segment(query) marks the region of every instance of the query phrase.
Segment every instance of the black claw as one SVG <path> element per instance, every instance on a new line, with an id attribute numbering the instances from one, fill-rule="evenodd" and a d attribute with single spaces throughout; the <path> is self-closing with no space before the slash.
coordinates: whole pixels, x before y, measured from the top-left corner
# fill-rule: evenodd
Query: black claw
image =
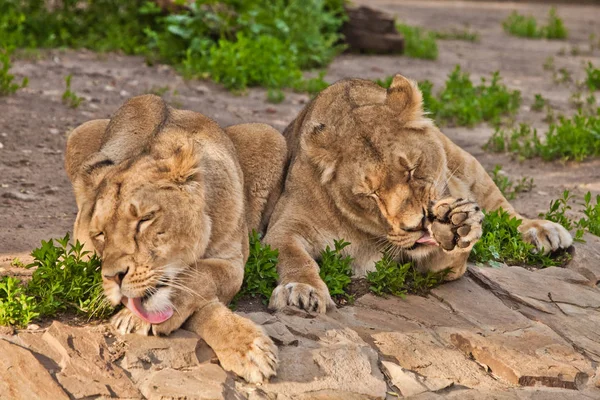
<path id="1" fill-rule="evenodd" d="M 303 300 L 300 296 L 298 300 L 299 306 L 300 309 L 305 309 Z"/>

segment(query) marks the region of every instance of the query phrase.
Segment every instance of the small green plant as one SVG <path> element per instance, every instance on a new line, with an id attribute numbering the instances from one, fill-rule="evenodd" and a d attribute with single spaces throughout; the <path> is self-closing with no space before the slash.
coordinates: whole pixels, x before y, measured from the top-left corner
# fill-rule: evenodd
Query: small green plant
<path id="1" fill-rule="evenodd" d="M 484 146 L 485 150 L 496 152 L 509 152 L 524 158 L 532 158 L 538 156 L 547 161 L 559 159 L 568 160 L 582 161 L 589 157 L 600 157 L 600 111 L 599 107 L 595 113 L 588 114 L 580 111 L 571 118 L 559 117 L 558 123 L 552 123 L 543 142 L 539 137 L 536 130 L 525 124 L 520 124 L 519 128 L 508 131 L 497 129 Z"/>
<path id="2" fill-rule="evenodd" d="M 387 89 L 388 88 L 389 88 L 393 80 L 393 77 L 395 76 L 388 76 L 382 79 L 376 79 L 374 82 L 378 84 L 380 86 Z"/>
<path id="3" fill-rule="evenodd" d="M 17 257 L 15 257 L 11 262 L 10 265 L 13 267 L 20 268 L 24 268 L 27 266 Z"/>
<path id="4" fill-rule="evenodd" d="M 77 108 L 81 103 L 84 99 L 78 96 L 75 92 L 71 90 L 71 85 L 72 75 L 70 74 L 65 77 L 66 89 L 62 96 L 62 103 L 72 108 Z"/>
<path id="5" fill-rule="evenodd" d="M 555 70 L 554 57 L 550 56 L 548 56 L 545 60 L 544 64 L 543 65 L 544 70 L 550 71 L 554 71 Z"/>
<path id="6" fill-rule="evenodd" d="M 162 96 L 167 93 L 170 89 L 171 88 L 167 85 L 163 86 L 153 86 L 149 89 L 147 93 L 149 94 L 153 94 L 158 96 Z"/>
<path id="7" fill-rule="evenodd" d="M 478 42 L 480 38 L 478 33 L 468 28 L 462 29 L 454 29 L 446 31 L 435 31 L 434 33 L 436 38 L 440 40 L 459 40 L 473 42 Z"/>
<path id="8" fill-rule="evenodd" d="M 436 33 L 434 32 L 427 31 L 419 27 L 411 26 L 397 22 L 396 27 L 399 32 L 403 34 L 404 38 L 404 54 L 409 57 L 414 58 L 434 60 L 438 58 L 438 49 L 436 39 Z"/>
<path id="9" fill-rule="evenodd" d="M 513 116 L 517 111 L 521 102 L 520 92 L 507 89 L 501 82 L 501 78 L 498 72 L 493 73 L 489 82 L 483 77 L 479 85 L 474 85 L 468 73 L 462 71 L 458 64 L 449 76 L 442 91 L 435 97 L 432 93 L 432 85 L 428 82 L 419 85 L 423 92 L 424 104 L 425 109 L 429 111 L 434 119 L 440 124 L 454 124 L 460 126 L 470 126 L 483 121 L 499 124 L 502 116 Z"/>
<path id="10" fill-rule="evenodd" d="M 569 203 L 573 197 L 568 190 L 564 190 L 562 198 L 551 200 L 549 210 L 545 213 L 541 213 L 538 215 L 544 219 L 560 224 L 569 231 L 571 231 L 577 227 L 578 227 L 578 223 L 574 222 L 567 214 L 572 208 Z M 573 240 L 580 241 L 583 236 L 583 229 L 579 228 L 576 232 Z"/>
<path id="11" fill-rule="evenodd" d="M 501 266 L 504 263 L 510 265 L 536 265 L 544 267 L 555 266 L 561 265 L 563 261 L 560 257 L 555 259 L 550 256 L 534 252 L 535 247 L 528 243 L 524 242 L 518 229 L 522 222 L 515 217 L 511 217 L 504 209 L 499 209 L 491 212 L 485 212 L 485 218 L 483 224 L 483 233 L 481 239 L 475 244 L 469 258 L 473 262 L 480 264 L 488 264 L 495 267 Z"/>
<path id="12" fill-rule="evenodd" d="M 263 303 L 268 302 L 274 289 L 277 285 L 278 275 L 276 267 L 278 262 L 278 249 L 273 249 L 268 245 L 261 243 L 259 234 L 252 230 L 249 239 L 249 256 L 245 266 L 244 279 L 241 289 L 235 297 L 232 303 L 235 304 L 238 299 L 248 295 L 254 298 L 258 297 L 262 298 Z"/>
<path id="13" fill-rule="evenodd" d="M 528 192 L 532 190 L 534 186 L 533 182 L 533 178 L 523 177 L 515 183 L 508 176 L 504 174 L 502 170 L 502 166 L 496 165 L 494 169 L 490 174 L 491 178 L 507 200 L 512 200 L 516 198 L 518 194 L 524 192 Z"/>
<path id="14" fill-rule="evenodd" d="M 541 112 L 546 105 L 547 101 L 542 95 L 538 93 L 539 94 L 535 94 L 534 102 L 531 108 L 535 111 L 540 112 Z"/>
<path id="15" fill-rule="evenodd" d="M 282 102 L 285 99 L 285 95 L 281 90 L 277 89 L 269 89 L 267 92 L 267 101 L 271 103 L 277 104 Z"/>
<path id="16" fill-rule="evenodd" d="M 596 195 L 595 199 L 595 203 L 592 202 L 592 196 L 591 192 L 587 192 L 584 197 L 585 204 L 583 212 L 585 216 L 580 219 L 577 224 L 579 228 L 587 229 L 591 233 L 597 236 L 600 236 L 600 195 Z"/>
<path id="17" fill-rule="evenodd" d="M 520 37 L 535 38 L 558 39 L 565 39 L 568 33 L 561 18 L 557 14 L 556 10 L 553 6 L 549 12 L 547 25 L 543 26 L 538 26 L 537 20 L 531 16 L 524 16 L 515 11 L 510 14 L 502 23 L 504 30 L 509 34 Z"/>
<path id="18" fill-rule="evenodd" d="M 389 294 L 396 296 L 403 297 L 408 293 L 423 294 L 427 293 L 430 289 L 442 283 L 451 269 L 447 269 L 436 272 L 429 271 L 424 274 L 418 271 L 412 262 L 405 263 L 401 263 L 395 260 L 388 254 L 384 253 L 381 259 L 375 265 L 375 270 L 367 273 L 366 278 L 370 285 L 369 288 L 371 292 L 379 296 L 383 296 Z"/>
<path id="19" fill-rule="evenodd" d="M 0 96 L 3 96 L 15 93 L 18 90 L 27 86 L 28 84 L 28 78 L 23 78 L 21 84 L 13 83 L 15 76 L 9 73 L 11 66 L 11 58 L 10 60 L 11 51 L 7 50 L 0 49 L 0 65 L 1 63 L 0 72 Z"/>
<path id="20" fill-rule="evenodd" d="M 589 90 L 592 91 L 600 90 L 600 69 L 594 67 L 592 63 L 588 62 L 585 72 L 586 72 L 586 80 L 585 82 Z"/>
<path id="21" fill-rule="evenodd" d="M 553 74 L 553 79 L 555 83 L 567 83 L 572 82 L 572 75 L 570 71 L 568 69 L 564 68 L 560 68 L 557 73 L 556 70 Z"/>
<path id="22" fill-rule="evenodd" d="M 320 276 L 328 287 L 331 296 L 339 296 L 343 297 L 347 300 L 352 301 L 353 297 L 346 292 L 347 287 L 351 282 L 353 258 L 347 255 L 342 254 L 343 249 L 351 244 L 341 239 L 334 241 L 334 248 L 332 249 L 328 246 L 322 251 L 318 262 L 320 269 Z"/>
<path id="23" fill-rule="evenodd" d="M 5 325 L 21 327 L 25 327 L 35 318 L 39 316 L 34 296 L 27 295 L 24 287 L 20 280 L 12 277 L 5 276 L 0 279 L 0 325 Z"/>

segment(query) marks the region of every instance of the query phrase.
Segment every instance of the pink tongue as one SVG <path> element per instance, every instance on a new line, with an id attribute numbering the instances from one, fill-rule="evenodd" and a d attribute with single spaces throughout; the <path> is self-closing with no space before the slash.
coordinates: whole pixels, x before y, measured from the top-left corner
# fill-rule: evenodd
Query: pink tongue
<path id="1" fill-rule="evenodd" d="M 424 233 L 421 238 L 416 241 L 418 243 L 426 244 L 429 245 L 433 245 L 438 246 L 439 244 L 428 234 L 430 233 Z"/>
<path id="2" fill-rule="evenodd" d="M 145 321 L 152 324 L 159 324 L 171 318 L 174 312 L 172 308 L 169 308 L 163 311 L 159 312 L 150 312 L 145 309 L 141 301 L 141 298 L 135 298 L 131 299 L 126 297 L 122 297 L 122 302 L 126 307 L 136 315 Z"/>

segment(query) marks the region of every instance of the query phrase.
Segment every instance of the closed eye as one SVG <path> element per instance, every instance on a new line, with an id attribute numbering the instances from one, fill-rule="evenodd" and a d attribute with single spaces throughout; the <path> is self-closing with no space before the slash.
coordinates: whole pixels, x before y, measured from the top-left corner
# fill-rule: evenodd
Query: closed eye
<path id="1" fill-rule="evenodd" d="M 154 219 L 155 215 L 153 212 L 142 217 L 138 222 L 136 227 L 136 231 L 138 234 L 141 230 L 145 223 L 149 222 Z"/>

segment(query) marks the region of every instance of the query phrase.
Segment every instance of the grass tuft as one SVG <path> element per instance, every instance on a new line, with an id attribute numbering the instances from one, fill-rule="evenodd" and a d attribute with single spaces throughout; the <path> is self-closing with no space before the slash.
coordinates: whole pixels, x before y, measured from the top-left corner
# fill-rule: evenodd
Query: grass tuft
<path id="1" fill-rule="evenodd" d="M 72 75 L 70 74 L 65 77 L 66 88 L 62 96 L 62 102 L 66 105 L 71 108 L 76 108 L 82 103 L 84 99 L 78 96 L 75 92 L 71 90 L 71 85 Z"/>
<path id="2" fill-rule="evenodd" d="M 249 256 L 245 266 L 244 278 L 242 286 L 232 302 L 234 304 L 241 298 L 245 296 L 257 297 L 262 298 L 264 305 L 268 302 L 279 278 L 276 267 L 278 262 L 278 249 L 273 249 L 268 245 L 260 243 L 260 235 L 253 230 L 249 238 Z"/>
<path id="3" fill-rule="evenodd" d="M 438 55 L 438 49 L 436 39 L 437 34 L 426 30 L 420 27 L 411 26 L 397 22 L 396 27 L 399 32 L 403 34 L 404 38 L 404 55 L 413 58 L 433 60 L 437 59 Z"/>
<path id="4" fill-rule="evenodd" d="M 519 193 L 530 192 L 534 188 L 533 178 L 523 177 L 515 183 L 502 171 L 502 166 L 496 165 L 494 169 L 489 175 L 507 200 L 514 200 Z"/>
<path id="5" fill-rule="evenodd" d="M 592 91 L 600 90 L 600 69 L 594 67 L 592 63 L 588 62 L 585 72 L 586 72 L 586 78 L 585 82 L 589 90 Z"/>
<path id="6" fill-rule="evenodd" d="M 0 96 L 10 95 L 14 93 L 18 90 L 27 86 L 28 84 L 28 77 L 23 78 L 21 84 L 13 83 L 15 76 L 9 73 L 11 66 L 11 61 L 10 57 L 13 51 L 8 50 L 4 50 L 0 48 Z"/>
<path id="7" fill-rule="evenodd" d="M 353 296 L 348 294 L 346 290 L 351 283 L 353 258 L 347 255 L 342 254 L 343 249 L 351 244 L 341 239 L 334 241 L 334 248 L 332 249 L 328 246 L 322 251 L 318 262 L 320 269 L 319 274 L 327 286 L 332 297 L 342 297 L 349 301 L 353 301 Z"/>
<path id="8" fill-rule="evenodd" d="M 547 25 L 543 26 L 538 26 L 537 20 L 532 16 L 524 16 L 515 11 L 510 14 L 502 23 L 504 30 L 508 33 L 514 36 L 530 38 L 563 39 L 567 37 L 568 33 L 561 18 L 557 14 L 556 10 L 553 6 L 549 12 Z"/>

